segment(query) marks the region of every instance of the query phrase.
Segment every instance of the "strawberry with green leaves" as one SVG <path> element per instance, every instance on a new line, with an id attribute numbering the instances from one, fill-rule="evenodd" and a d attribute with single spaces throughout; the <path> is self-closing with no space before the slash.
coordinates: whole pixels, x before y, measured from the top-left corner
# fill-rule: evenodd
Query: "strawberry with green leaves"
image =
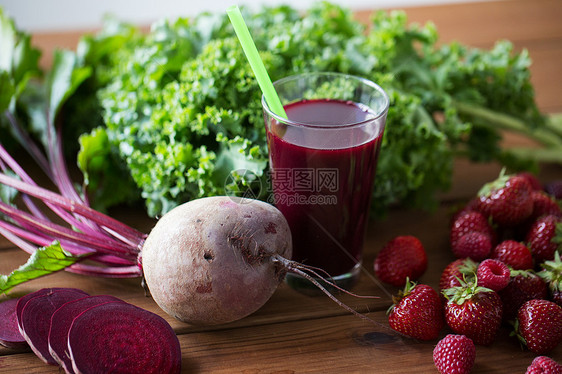
<path id="1" fill-rule="evenodd" d="M 515 332 L 520 341 L 532 352 L 538 354 L 545 354 L 553 350 L 562 340 L 562 307 L 548 300 L 534 299 L 528 301 L 522 305 L 518 312 L 515 327 Z"/>
<path id="2" fill-rule="evenodd" d="M 424 247 L 419 239 L 413 236 L 407 235 L 403 236 L 398 236 L 388 242 L 381 250 L 377 256 L 374 263 L 374 268 L 375 274 L 384 282 L 399 287 L 403 287 L 406 283 L 407 278 L 415 280 L 422 276 L 427 268 L 427 255 Z"/>
<path id="3" fill-rule="evenodd" d="M 562 218 L 555 215 L 545 215 L 540 217 L 533 223 L 526 236 L 526 240 L 534 258 L 536 263 L 539 264 L 543 262 L 553 260 L 555 251 L 562 251 Z"/>
<path id="4" fill-rule="evenodd" d="M 433 361 L 440 374 L 466 374 L 470 373 L 475 362 L 476 355 L 476 351 L 474 343 L 471 339 L 464 335 L 449 334 L 439 341 L 433 351 Z"/>
<path id="5" fill-rule="evenodd" d="M 483 287 L 477 285 L 478 282 L 476 278 L 469 282 L 462 281 L 460 286 L 447 289 L 444 293 L 448 300 L 445 306 L 445 317 L 447 325 L 456 333 L 465 335 L 473 340 L 475 344 L 486 345 L 490 345 L 495 339 L 502 322 L 503 304 L 498 294 L 493 290 Z"/>
<path id="6" fill-rule="evenodd" d="M 442 292 L 446 289 L 457 286 L 460 286 L 460 281 L 463 280 L 467 281 L 473 278 L 477 271 L 478 263 L 469 258 L 462 258 L 454 261 L 448 264 L 442 272 L 439 283 L 439 292 Z"/>
<path id="7" fill-rule="evenodd" d="M 443 307 L 439 295 L 434 289 L 427 285 L 421 284 L 417 284 L 408 280 L 405 287 L 397 296 L 393 297 L 394 304 L 389 308 L 389 324 L 391 328 L 405 335 L 422 340 L 432 340 L 437 338 L 444 325 Z"/>
<path id="8" fill-rule="evenodd" d="M 556 252 L 553 261 L 547 261 L 542 264 L 542 270 L 537 274 L 547 283 L 550 295 L 550 299 L 554 302 L 560 306 L 562 306 L 562 261 L 559 252 Z"/>
<path id="9" fill-rule="evenodd" d="M 531 197 L 532 188 L 526 178 L 516 175 L 506 175 L 502 172 L 499 177 L 495 181 L 485 184 L 478 193 L 479 199 L 477 205 L 477 210 L 483 213 L 486 217 L 490 217 L 492 221 L 502 227 L 513 227 L 522 223 L 531 216 L 533 209 L 533 201 Z"/>

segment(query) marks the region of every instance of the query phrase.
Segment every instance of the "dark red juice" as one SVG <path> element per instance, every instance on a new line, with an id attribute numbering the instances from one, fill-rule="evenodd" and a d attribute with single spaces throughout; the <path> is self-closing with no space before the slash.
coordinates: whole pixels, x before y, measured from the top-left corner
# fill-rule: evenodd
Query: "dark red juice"
<path id="1" fill-rule="evenodd" d="M 367 108 L 356 103 L 336 100 L 307 100 L 284 106 L 290 121 L 317 125 L 312 127 L 287 125 L 272 121 L 268 130 L 268 140 L 275 205 L 285 216 L 290 226 L 293 238 L 293 259 L 302 263 L 322 268 L 334 276 L 347 273 L 360 261 L 377 161 L 383 129 L 361 124 L 376 116 Z"/>

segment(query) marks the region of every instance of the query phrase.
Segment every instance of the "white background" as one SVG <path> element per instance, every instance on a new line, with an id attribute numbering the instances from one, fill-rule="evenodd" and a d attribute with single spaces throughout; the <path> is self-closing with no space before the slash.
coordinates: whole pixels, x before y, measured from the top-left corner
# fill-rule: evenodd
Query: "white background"
<path id="1" fill-rule="evenodd" d="M 173 19 L 179 17 L 192 16 L 204 11 L 222 12 L 231 5 L 245 5 L 256 9 L 261 5 L 270 5 L 287 4 L 299 9 L 307 9 L 315 0 L 145 0 L 0 0 L 0 5 L 9 16 L 15 19 L 17 27 L 31 32 L 44 31 L 61 31 L 71 29 L 89 29 L 99 27 L 105 14 L 115 15 L 118 19 L 142 25 L 147 25 L 161 18 Z M 354 10 L 367 9 L 402 8 L 413 6 L 464 2 L 476 0 L 332 0 L 330 1 Z"/>

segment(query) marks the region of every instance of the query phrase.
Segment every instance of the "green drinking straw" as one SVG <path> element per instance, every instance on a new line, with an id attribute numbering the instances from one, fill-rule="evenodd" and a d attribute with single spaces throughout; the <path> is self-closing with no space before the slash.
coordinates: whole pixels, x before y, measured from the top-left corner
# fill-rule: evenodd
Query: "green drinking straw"
<path id="1" fill-rule="evenodd" d="M 248 29 L 238 6 L 234 5 L 227 8 L 227 13 L 246 56 L 263 93 L 266 101 L 272 112 L 284 118 L 288 118 L 273 85 Z"/>

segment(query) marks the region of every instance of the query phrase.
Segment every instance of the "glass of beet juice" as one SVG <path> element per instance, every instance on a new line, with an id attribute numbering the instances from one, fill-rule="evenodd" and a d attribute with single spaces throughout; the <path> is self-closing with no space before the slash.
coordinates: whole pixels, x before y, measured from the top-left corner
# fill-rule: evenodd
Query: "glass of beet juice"
<path id="1" fill-rule="evenodd" d="M 264 98 L 262 102 L 268 142 L 273 203 L 284 215 L 289 223 L 293 240 L 293 259 L 307 265 L 320 268 L 327 272 L 338 286 L 348 289 L 355 284 L 359 277 L 362 260 L 362 252 L 378 156 L 382 140 L 389 103 L 388 96 L 381 87 L 370 81 L 359 77 L 336 73 L 319 72 L 287 77 L 274 83 L 275 88 L 284 107 L 287 118 L 271 111 Z M 297 275 L 289 274 L 285 280 L 291 287 L 305 293 L 314 293 L 312 283 Z"/>

